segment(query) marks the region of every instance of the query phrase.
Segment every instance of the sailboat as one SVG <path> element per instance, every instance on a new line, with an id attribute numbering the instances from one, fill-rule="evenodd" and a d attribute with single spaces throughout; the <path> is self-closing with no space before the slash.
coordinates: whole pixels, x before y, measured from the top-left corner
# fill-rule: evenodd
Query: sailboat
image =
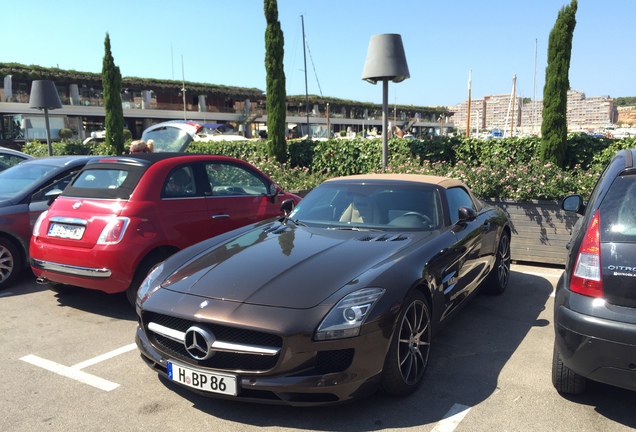
<path id="1" fill-rule="evenodd" d="M 505 138 L 507 130 L 508 122 L 510 120 L 510 137 L 513 137 L 515 126 L 515 104 L 516 82 L 516 73 L 513 77 L 513 82 L 510 100 L 507 113 L 504 122 L 504 130 L 503 135 Z"/>

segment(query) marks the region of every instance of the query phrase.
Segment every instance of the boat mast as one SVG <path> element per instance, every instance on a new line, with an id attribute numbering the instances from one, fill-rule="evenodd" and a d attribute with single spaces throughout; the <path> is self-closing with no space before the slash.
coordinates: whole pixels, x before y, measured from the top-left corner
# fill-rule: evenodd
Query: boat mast
<path id="1" fill-rule="evenodd" d="M 510 137 L 513 137 L 514 132 L 515 120 L 515 103 L 516 81 L 516 73 L 513 77 L 513 84 L 511 96 L 511 105 L 512 109 L 511 122 L 511 128 Z"/>
<path id="2" fill-rule="evenodd" d="M 306 110 L 307 132 L 308 138 L 311 139 L 310 133 L 309 118 L 308 94 L 307 68 L 306 55 L 305 33 L 304 26 L 304 17 L 305 16 L 301 15 L 302 29 L 303 48 L 304 64 L 305 86 L 306 92 Z"/>
<path id="3" fill-rule="evenodd" d="M 470 127 L 471 105 L 471 92 L 472 74 L 472 70 L 473 69 L 469 70 L 468 87 L 468 93 L 467 114 L 466 133 L 466 137 L 469 138 L 470 136 Z M 440 134 L 441 136 L 441 132 L 440 130 Z"/>
<path id="4" fill-rule="evenodd" d="M 535 37 L 535 48 L 534 81 L 534 90 L 533 99 L 532 120 L 532 126 L 531 128 L 533 136 L 535 132 L 536 110 L 536 87 L 537 65 L 537 40 Z"/>
<path id="5" fill-rule="evenodd" d="M 181 56 L 182 68 L 182 89 L 181 89 L 183 97 L 184 121 L 185 120 L 187 120 L 186 113 L 186 91 L 184 73 L 184 68 L 183 55 Z"/>

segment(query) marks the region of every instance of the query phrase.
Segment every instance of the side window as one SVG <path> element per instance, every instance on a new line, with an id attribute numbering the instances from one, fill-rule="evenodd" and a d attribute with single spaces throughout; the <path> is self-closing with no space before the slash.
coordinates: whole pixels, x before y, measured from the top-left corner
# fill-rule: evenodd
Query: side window
<path id="1" fill-rule="evenodd" d="M 604 242 L 633 242 L 636 237 L 636 176 L 627 175 L 629 176 L 620 176 L 615 179 L 600 206 L 601 214 L 601 237 Z"/>
<path id="2" fill-rule="evenodd" d="M 212 196 L 225 196 L 266 195 L 268 190 L 266 181 L 255 173 L 238 165 L 222 163 L 211 163 L 206 165 L 206 171 L 212 192 Z"/>
<path id="3" fill-rule="evenodd" d="M 168 175 L 163 191 L 163 196 L 166 197 L 171 198 L 192 197 L 197 195 L 197 193 L 194 174 L 191 166 L 183 166 L 174 170 Z"/>
<path id="4" fill-rule="evenodd" d="M 6 169 L 7 168 L 16 164 L 20 162 L 25 159 L 13 155 L 3 154 L 1 155 L 0 156 L 0 164 L 4 164 Z"/>
<path id="5" fill-rule="evenodd" d="M 70 172 L 61 178 L 57 179 L 53 182 L 47 185 L 33 194 L 31 198 L 31 202 L 45 201 L 47 199 L 45 195 L 49 192 L 53 190 L 58 189 L 62 191 L 67 187 L 80 169 L 77 169 Z"/>
<path id="6" fill-rule="evenodd" d="M 455 187 L 447 190 L 446 194 L 448 202 L 450 214 L 451 223 L 454 224 L 459 220 L 458 211 L 460 207 L 467 207 L 476 210 L 474 203 L 470 196 L 466 190 L 460 187 Z"/>

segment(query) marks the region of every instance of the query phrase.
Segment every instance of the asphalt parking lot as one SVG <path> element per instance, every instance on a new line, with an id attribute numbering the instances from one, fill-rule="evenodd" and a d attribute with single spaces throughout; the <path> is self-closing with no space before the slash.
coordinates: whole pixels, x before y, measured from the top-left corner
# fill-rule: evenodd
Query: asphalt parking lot
<path id="1" fill-rule="evenodd" d="M 273 431 L 383 431 L 387 430 L 448 431 L 626 431 L 636 429 L 636 393 L 591 382 L 585 395 L 565 398 L 554 390 L 551 381 L 553 290 L 562 269 L 513 265 L 510 284 L 505 294 L 497 297 L 477 296 L 465 308 L 438 336 L 434 342 L 428 371 L 422 387 L 408 399 L 397 399 L 376 395 L 350 404 L 326 408 L 299 408 L 251 404 L 205 398 L 188 392 L 157 376 L 141 360 L 134 344 L 135 314 L 124 297 L 83 290 L 60 294 L 36 284 L 32 275 L 25 275 L 18 284 L 0 293 L 2 385 L 0 431 L 173 431 L 194 430 L 239 431 L 266 428 Z"/>

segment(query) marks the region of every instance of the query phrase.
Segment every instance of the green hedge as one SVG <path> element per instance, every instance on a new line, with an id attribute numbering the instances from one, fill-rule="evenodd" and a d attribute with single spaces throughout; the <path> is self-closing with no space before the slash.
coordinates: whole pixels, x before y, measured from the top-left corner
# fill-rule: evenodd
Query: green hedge
<path id="1" fill-rule="evenodd" d="M 415 173 L 448 176 L 464 180 L 479 197 L 522 200 L 558 200 L 571 193 L 589 194 L 603 168 L 614 154 L 620 149 L 636 147 L 636 138 L 617 139 L 597 138 L 584 134 L 569 135 L 567 158 L 564 168 L 542 163 L 538 157 L 540 139 L 535 137 L 482 140 L 471 138 L 436 138 L 425 140 L 394 138 L 389 140 L 387 173 Z M 319 141 L 292 140 L 288 142 L 288 163 L 280 164 L 267 157 L 267 143 L 263 141 L 249 141 L 195 142 L 190 145 L 188 152 L 226 155 L 248 161 L 267 173 L 284 188 L 293 190 L 310 189 L 328 178 L 356 174 L 382 172 L 382 140 L 357 138 L 353 140 L 335 139 Z M 112 154 L 113 150 L 103 144 L 53 143 L 53 154 Z M 24 146 L 23 151 L 36 156 L 47 156 L 46 144 L 32 142 Z"/>

